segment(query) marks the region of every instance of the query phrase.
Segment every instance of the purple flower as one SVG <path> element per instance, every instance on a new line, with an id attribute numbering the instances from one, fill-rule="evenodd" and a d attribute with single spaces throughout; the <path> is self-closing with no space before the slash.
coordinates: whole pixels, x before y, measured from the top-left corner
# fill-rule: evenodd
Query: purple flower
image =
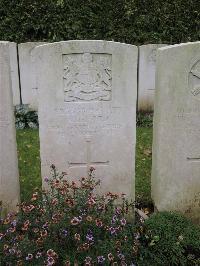
<path id="1" fill-rule="evenodd" d="M 15 236 L 12 240 L 12 242 L 16 242 L 18 239 L 17 235 L 16 238 Z"/>
<path id="2" fill-rule="evenodd" d="M 118 221 L 117 215 L 114 215 L 112 218 L 111 223 L 114 224 Z"/>
<path id="3" fill-rule="evenodd" d="M 80 210 L 81 215 L 84 216 L 87 214 L 87 210 L 83 209 L 84 210 Z"/>
<path id="4" fill-rule="evenodd" d="M 116 228 L 112 227 L 110 227 L 109 230 L 112 236 L 113 235 L 117 233 L 116 231 Z"/>
<path id="5" fill-rule="evenodd" d="M 12 218 L 12 216 L 16 213 L 13 212 L 11 212 L 7 214 L 7 218 Z"/>
<path id="6" fill-rule="evenodd" d="M 125 256 L 121 253 L 119 253 L 118 256 L 120 260 L 124 260 L 125 258 Z"/>
<path id="7" fill-rule="evenodd" d="M 11 248 L 13 249 L 9 249 L 9 253 L 12 255 L 14 255 L 16 253 L 15 249 Z"/>
<path id="8" fill-rule="evenodd" d="M 44 181 L 47 182 L 49 181 L 49 178 L 48 177 L 44 177 Z"/>
<path id="9" fill-rule="evenodd" d="M 102 256 L 98 256 L 97 259 L 98 263 L 101 264 L 105 261 L 105 258 Z"/>
<path id="10" fill-rule="evenodd" d="M 144 223 L 145 219 L 144 221 L 144 218 L 140 217 L 140 222 L 143 223 Z"/>
<path id="11" fill-rule="evenodd" d="M 87 256 L 84 261 L 87 263 L 90 263 L 92 260 L 92 258 L 88 256 Z"/>
<path id="12" fill-rule="evenodd" d="M 82 216 L 78 216 L 79 223 L 80 222 L 82 221 Z"/>
<path id="13" fill-rule="evenodd" d="M 29 253 L 26 258 L 26 260 L 32 260 L 33 259 L 33 255 Z"/>
<path id="14" fill-rule="evenodd" d="M 68 234 L 68 232 L 65 228 L 63 231 L 62 229 L 62 234 L 66 237 Z"/>
<path id="15" fill-rule="evenodd" d="M 6 232 L 9 233 L 13 233 L 15 231 L 15 227 L 11 227 L 7 229 Z"/>
<path id="16" fill-rule="evenodd" d="M 86 239 L 91 242 L 95 241 L 94 240 L 94 238 L 92 234 L 90 233 L 89 232 L 86 236 Z"/>
<path id="17" fill-rule="evenodd" d="M 121 214 L 121 208 L 117 207 L 116 206 L 115 212 L 117 215 Z"/>
<path id="18" fill-rule="evenodd" d="M 13 227 L 16 227 L 17 223 L 16 219 L 15 221 L 14 219 L 11 224 Z"/>
<path id="19" fill-rule="evenodd" d="M 126 219 L 124 218 L 123 217 L 120 221 L 122 226 L 125 226 L 126 224 Z"/>
<path id="20" fill-rule="evenodd" d="M 36 259 L 37 259 L 41 257 L 42 255 L 42 253 L 41 252 L 37 252 L 36 257 L 35 255 Z"/>
<path id="21" fill-rule="evenodd" d="M 137 241 L 140 237 L 140 233 L 135 233 L 134 236 L 134 237 Z"/>
<path id="22" fill-rule="evenodd" d="M 41 227 L 44 229 L 48 229 L 48 223 L 47 222 Z"/>
<path id="23" fill-rule="evenodd" d="M 55 261 L 52 257 L 48 257 L 47 261 L 47 265 L 50 266 L 55 264 Z"/>
<path id="24" fill-rule="evenodd" d="M 97 209 L 97 211 L 101 212 L 105 209 L 104 208 L 103 206 L 99 206 Z"/>

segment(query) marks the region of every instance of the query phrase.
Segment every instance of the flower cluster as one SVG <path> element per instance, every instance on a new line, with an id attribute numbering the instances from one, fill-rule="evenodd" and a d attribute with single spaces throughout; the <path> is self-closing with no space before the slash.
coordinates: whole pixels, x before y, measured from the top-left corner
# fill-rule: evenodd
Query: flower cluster
<path id="1" fill-rule="evenodd" d="M 79 180 L 73 181 L 68 177 L 66 173 L 58 174 L 54 165 L 52 166 L 53 178 L 45 177 L 48 186 L 48 190 L 38 191 L 34 192 L 29 203 L 25 202 L 20 205 L 18 213 L 12 213 L 0 222 L 0 253 L 1 265 L 107 265 L 134 265 L 138 249 L 138 240 L 131 220 L 132 204 L 128 204 L 123 194 L 107 193 L 103 195 L 99 195 L 95 192 L 95 188 L 101 183 L 94 178 L 94 168 L 91 168 L 88 177 L 83 177 Z"/>

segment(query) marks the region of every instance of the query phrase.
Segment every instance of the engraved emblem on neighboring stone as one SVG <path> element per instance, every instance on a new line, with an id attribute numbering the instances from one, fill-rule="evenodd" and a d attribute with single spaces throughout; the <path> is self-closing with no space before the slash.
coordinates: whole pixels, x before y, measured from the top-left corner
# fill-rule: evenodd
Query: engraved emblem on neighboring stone
<path id="1" fill-rule="evenodd" d="M 200 100 L 200 61 L 199 61 L 195 63 L 191 69 L 190 73 L 189 74 L 189 84 L 190 90 L 193 96 L 195 96 L 196 99 Z"/>
<path id="2" fill-rule="evenodd" d="M 107 54 L 97 54 L 86 53 L 82 54 L 75 54 L 63 55 L 64 73 L 63 80 L 64 78 L 64 102 L 83 101 L 107 101 L 111 100 L 112 90 L 112 70 L 111 55 Z"/>

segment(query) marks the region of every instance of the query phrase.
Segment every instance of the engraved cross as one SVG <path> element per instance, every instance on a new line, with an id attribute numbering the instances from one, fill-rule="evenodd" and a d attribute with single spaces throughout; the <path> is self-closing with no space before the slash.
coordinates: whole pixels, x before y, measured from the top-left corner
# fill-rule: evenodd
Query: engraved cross
<path id="1" fill-rule="evenodd" d="M 101 161 L 92 161 L 91 156 L 91 141 L 88 137 L 86 140 L 86 150 L 87 148 L 86 153 L 86 162 L 69 162 L 69 168 L 74 168 L 78 166 L 86 166 L 87 168 L 87 174 L 89 178 L 89 174 L 90 168 L 92 166 L 103 165 L 101 166 L 109 165 L 109 160 Z"/>

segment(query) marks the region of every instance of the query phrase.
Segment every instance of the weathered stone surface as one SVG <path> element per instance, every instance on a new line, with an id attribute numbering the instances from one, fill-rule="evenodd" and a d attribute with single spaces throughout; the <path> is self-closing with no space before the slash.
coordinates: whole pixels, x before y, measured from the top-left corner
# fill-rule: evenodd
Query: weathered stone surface
<path id="1" fill-rule="evenodd" d="M 35 73 L 33 63 L 31 60 L 31 53 L 35 47 L 45 43 L 43 42 L 29 42 L 25 43 L 18 44 L 19 58 L 20 74 L 21 84 L 22 104 L 28 104 L 30 108 L 30 109 L 35 110 L 37 111 L 38 107 L 38 92 L 36 87 L 35 86 Z"/>
<path id="2" fill-rule="evenodd" d="M 135 123 L 136 105 L 137 83 L 137 56 L 138 52 L 137 47 L 129 45 L 112 42 L 100 41 L 70 41 L 39 46 L 34 50 L 37 61 L 37 83 L 39 94 L 39 107 L 40 141 L 42 176 L 47 176 L 50 172 L 50 164 L 55 164 L 60 171 L 67 171 L 70 177 L 79 178 L 88 174 L 90 166 L 96 167 L 96 176 L 103 181 L 102 187 L 102 191 L 109 191 L 122 192 L 126 193 L 129 198 L 134 198 L 134 169 L 136 128 Z"/>
<path id="3" fill-rule="evenodd" d="M 195 42 L 165 47 L 158 50 L 156 82 L 156 94 L 155 103 L 154 126 L 153 155 L 152 178 L 152 197 L 159 211 L 166 210 L 179 211 L 190 217 L 196 222 L 200 222 L 200 121 L 200 42 Z"/>
<path id="4" fill-rule="evenodd" d="M 0 42 L 0 202 L 3 203 L 3 209 L 5 208 L 8 210 L 15 210 L 16 206 L 19 201 L 20 192 L 19 185 L 18 168 L 16 146 L 16 140 L 14 118 L 13 102 L 12 97 L 11 73 L 10 52 L 10 42 Z"/>
<path id="5" fill-rule="evenodd" d="M 12 85 L 13 99 L 13 103 L 15 106 L 20 104 L 20 96 L 19 79 L 18 66 L 17 51 L 17 47 L 16 43 L 12 42 L 9 42 L 10 52 L 10 61 L 11 79 Z"/>
<path id="6" fill-rule="evenodd" d="M 147 112 L 149 111 L 153 111 L 154 107 L 155 82 L 156 59 L 156 57 L 157 49 L 167 45 L 165 44 L 149 44 L 147 45 L 143 45 L 139 47 L 139 67 L 138 72 L 139 70 L 138 89 L 138 110 Z"/>

